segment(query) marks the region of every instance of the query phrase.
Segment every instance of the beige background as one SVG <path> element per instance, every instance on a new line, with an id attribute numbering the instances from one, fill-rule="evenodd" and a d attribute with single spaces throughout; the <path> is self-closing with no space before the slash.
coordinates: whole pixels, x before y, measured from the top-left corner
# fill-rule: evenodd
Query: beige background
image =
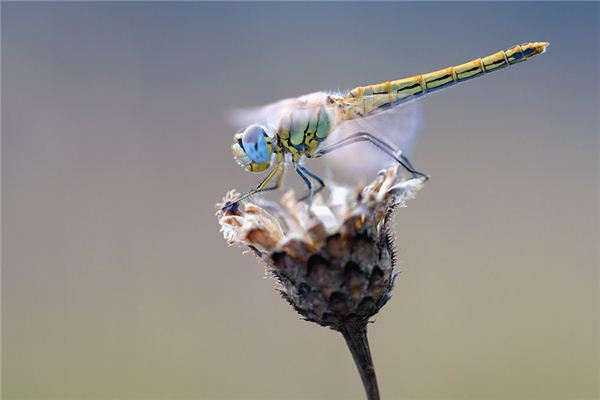
<path id="1" fill-rule="evenodd" d="M 524 64 L 424 99 L 425 126 L 412 161 L 433 176 L 425 191 L 398 214 L 396 228 L 403 271 L 393 297 L 369 330 L 383 398 L 538 399 L 599 398 L 598 284 L 599 202 L 599 4 L 357 3 L 253 4 L 161 3 L 2 3 L 3 265 L 2 276 L 3 398 L 10 399 L 197 399 L 334 399 L 363 398 L 359 377 L 339 335 L 300 320 L 278 296 L 255 258 L 223 243 L 212 206 L 230 188 L 247 189 L 259 179 L 236 166 L 230 155 L 231 132 L 224 115 L 233 106 L 254 105 L 315 90 L 344 88 L 424 72 L 481 56 L 524 41 L 552 41 L 548 53 Z"/>

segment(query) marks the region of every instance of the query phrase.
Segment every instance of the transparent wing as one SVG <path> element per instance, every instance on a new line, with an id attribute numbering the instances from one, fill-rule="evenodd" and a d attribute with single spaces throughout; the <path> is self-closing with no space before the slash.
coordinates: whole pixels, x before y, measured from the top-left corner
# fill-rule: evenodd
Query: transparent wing
<path id="1" fill-rule="evenodd" d="M 385 141 L 401 151 L 405 156 L 410 157 L 415 145 L 422 123 L 422 110 L 420 101 L 413 101 L 409 103 L 402 104 L 367 117 L 341 122 L 329 136 L 322 146 L 323 147 L 333 144 L 358 132 L 367 132 Z M 365 179 L 373 176 L 377 171 L 394 162 L 391 158 L 372 144 L 365 142 L 360 142 L 345 146 L 326 155 L 327 165 L 332 167 L 337 174 L 348 177 Z"/>
<path id="2" fill-rule="evenodd" d="M 268 124 L 274 127 L 277 126 L 281 116 L 285 111 L 292 107 L 296 108 L 300 108 L 304 105 L 309 105 L 324 98 L 328 95 L 323 92 L 316 92 L 293 98 L 288 98 L 265 105 L 257 107 L 236 109 L 229 113 L 229 119 L 232 124 L 237 127 L 245 127 L 254 124 Z"/>
<path id="3" fill-rule="evenodd" d="M 230 123 L 237 127 L 243 128 L 255 123 L 262 124 L 276 124 L 282 112 L 293 103 L 293 99 L 285 99 L 262 106 L 249 108 L 234 109 L 229 114 L 229 118 Z"/>

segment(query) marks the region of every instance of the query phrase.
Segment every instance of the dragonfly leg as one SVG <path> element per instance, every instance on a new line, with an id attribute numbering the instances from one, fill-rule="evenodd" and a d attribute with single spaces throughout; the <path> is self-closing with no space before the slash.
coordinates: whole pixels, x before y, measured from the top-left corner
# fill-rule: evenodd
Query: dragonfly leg
<path id="1" fill-rule="evenodd" d="M 275 190 L 279 189 L 282 185 L 284 176 L 285 174 L 285 163 L 282 162 L 281 165 L 279 174 L 277 180 L 275 184 L 269 187 L 262 189 L 261 192 L 263 192 Z"/>
<path id="2" fill-rule="evenodd" d="M 282 181 L 283 175 L 283 169 L 275 185 L 268 188 L 264 187 L 274 178 L 282 163 L 277 163 L 271 170 L 265 178 L 258 184 L 256 188 L 242 195 L 234 201 L 226 203 L 221 209 L 224 210 L 232 211 L 237 209 L 237 204 L 241 201 L 260 192 L 262 192 L 270 190 L 274 190 L 280 187 Z"/>
<path id="3" fill-rule="evenodd" d="M 310 208 L 312 204 L 312 199 L 314 191 L 311 181 L 307 178 L 302 169 L 300 165 L 296 165 L 296 170 L 297 174 L 301 177 L 307 186 L 309 190 L 309 191 L 308 195 L 303 197 L 301 201 L 307 198 L 308 198 L 308 204 Z"/>
<path id="4" fill-rule="evenodd" d="M 415 169 L 409 159 L 401 153 L 398 154 L 398 155 L 406 164 L 407 165 L 414 170 Z"/>
<path id="5" fill-rule="evenodd" d="M 307 168 L 301 165 L 297 165 L 298 170 L 299 169 L 305 174 L 309 176 L 319 183 L 319 187 L 301 198 L 300 201 L 303 201 L 310 197 L 309 206 L 312 204 L 312 196 L 316 195 L 318 193 L 325 188 L 325 184 L 323 180 L 317 175 L 313 172 L 311 171 Z"/>
<path id="6" fill-rule="evenodd" d="M 363 142 L 371 143 L 400 164 L 415 177 L 420 177 L 426 180 L 429 179 L 428 175 L 416 170 L 405 156 L 397 149 L 378 138 L 366 132 L 359 132 L 317 151 L 313 157 L 317 158 L 343 147 L 351 144 Z"/>
<path id="7" fill-rule="evenodd" d="M 378 147 L 380 148 L 380 146 L 384 147 L 398 156 L 402 153 L 401 149 L 397 148 L 386 141 L 366 132 L 357 132 L 331 145 L 324 148 L 323 150 L 334 146 L 340 147 L 344 143 L 350 144 L 351 143 L 357 143 L 356 139 L 358 138 L 367 136 L 373 144 L 378 143 Z M 319 154 L 322 150 L 319 150 L 312 158 L 318 158 L 323 154 Z"/>

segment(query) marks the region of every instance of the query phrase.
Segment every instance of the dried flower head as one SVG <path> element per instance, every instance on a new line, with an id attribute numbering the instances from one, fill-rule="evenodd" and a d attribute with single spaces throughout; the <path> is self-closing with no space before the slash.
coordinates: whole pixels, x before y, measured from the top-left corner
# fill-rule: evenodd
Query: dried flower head
<path id="1" fill-rule="evenodd" d="M 296 202 L 293 192 L 287 192 L 280 203 L 261 201 L 246 204 L 245 208 L 217 212 L 225 239 L 231 244 L 242 244 L 250 247 L 267 265 L 267 270 L 275 276 L 280 283 L 280 292 L 305 319 L 336 329 L 349 322 L 365 322 L 378 311 L 389 299 L 396 274 L 394 270 L 394 253 L 389 224 L 392 210 L 397 206 L 402 206 L 422 188 L 423 180 L 419 179 L 400 181 L 397 168 L 391 168 L 380 172 L 373 182 L 359 191 L 333 185 L 327 202 L 318 196 L 310 209 L 304 202 Z M 225 203 L 237 197 L 237 193 L 231 192 L 224 198 Z"/>
<path id="2" fill-rule="evenodd" d="M 394 268 L 394 247 L 389 226 L 393 210 L 415 196 L 423 185 L 424 179 L 403 180 L 398 168 L 394 167 L 380 172 L 371 184 L 358 189 L 329 185 L 330 194 L 327 200 L 317 195 L 310 209 L 305 202 L 297 202 L 292 191 L 286 192 L 280 203 L 259 199 L 242 207 L 221 207 L 239 196 L 233 191 L 227 194 L 217 213 L 223 234 L 228 243 L 248 246 L 266 263 L 267 269 L 279 282 L 279 290 L 284 298 L 306 319 L 342 332 L 350 347 L 369 393 L 368 383 L 374 386 L 372 394 L 377 392 L 374 372 L 360 370 L 368 364 L 372 365 L 366 339 L 366 325 L 370 317 L 376 314 L 389 299 L 397 272 Z M 374 395 L 368 398 L 379 398 Z"/>

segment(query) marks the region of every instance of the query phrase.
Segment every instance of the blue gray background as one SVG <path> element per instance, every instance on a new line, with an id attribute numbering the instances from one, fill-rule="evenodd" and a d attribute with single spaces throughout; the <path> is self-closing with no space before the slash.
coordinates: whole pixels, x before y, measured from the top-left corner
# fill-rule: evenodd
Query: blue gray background
<path id="1" fill-rule="evenodd" d="M 363 395 L 358 375 L 340 335 L 300 320 L 278 296 L 255 258 L 225 245 L 214 215 L 214 205 L 230 187 L 246 190 L 259 178 L 243 171 L 231 160 L 231 128 L 224 117 L 231 107 L 255 105 L 316 90 L 346 88 L 425 72 L 472 59 L 526 41 L 551 41 L 549 52 L 528 62 L 424 99 L 425 126 L 412 161 L 433 176 L 423 192 L 397 215 L 395 228 L 402 270 L 394 296 L 369 330 L 382 393 L 386 399 L 480 398 L 511 399 L 597 398 L 599 377 L 598 225 L 599 221 L 599 4 L 585 3 L 2 3 L 2 124 L 3 254 L 2 289 L 3 399 L 302 399 L 360 399 Z"/>

